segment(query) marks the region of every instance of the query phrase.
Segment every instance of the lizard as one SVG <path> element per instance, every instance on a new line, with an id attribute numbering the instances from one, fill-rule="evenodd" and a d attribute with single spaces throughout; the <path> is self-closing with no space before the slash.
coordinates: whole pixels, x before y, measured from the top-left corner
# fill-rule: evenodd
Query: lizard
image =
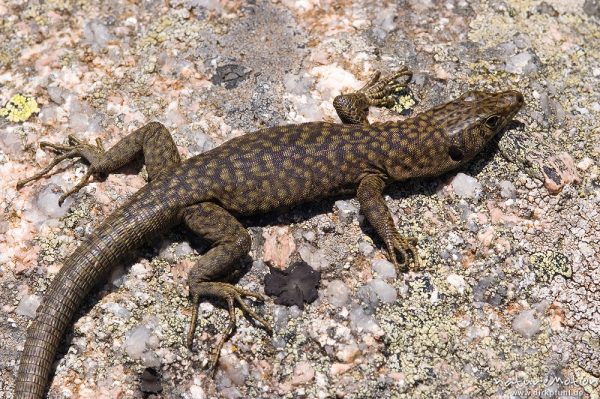
<path id="1" fill-rule="evenodd" d="M 46 291 L 35 318 L 29 326 L 15 384 L 15 397 L 21 399 L 41 398 L 46 391 L 51 367 L 59 345 L 72 318 L 92 288 L 102 280 L 117 262 L 152 236 L 182 224 L 212 244 L 190 270 L 187 279 L 192 309 L 191 323 L 187 333 L 187 346 L 192 346 L 201 298 L 214 297 L 225 300 L 229 313 L 229 324 L 216 345 L 210 367 L 214 372 L 222 345 L 235 330 L 235 304 L 270 332 L 270 324 L 242 299 L 266 300 L 266 296 L 223 281 L 238 270 L 242 259 L 250 250 L 251 236 L 237 218 L 289 207 L 318 198 L 351 193 L 356 194 L 362 212 L 383 243 L 388 258 L 398 270 L 421 266 L 415 238 L 400 235 L 382 193 L 390 183 L 415 178 L 435 177 L 466 164 L 480 152 L 492 138 L 507 127 L 524 103 L 523 94 L 513 90 L 498 92 L 470 91 L 453 100 L 403 120 L 369 124 L 369 106 L 390 107 L 394 102 L 394 93 L 407 86 L 413 74 L 405 67 L 384 78 L 378 72 L 358 91 L 335 97 L 333 103 L 342 123 L 312 122 L 266 128 L 234 138 L 211 150 L 182 161 L 177 148 L 168 130 L 161 123 L 152 122 L 134 131 L 106 151 L 100 139 L 93 145 L 69 135 L 68 144 L 39 143 L 41 147 L 52 150 L 58 154 L 47 166 L 34 175 L 17 183 L 17 188 L 42 177 L 64 159 L 79 158 L 90 165 L 80 182 L 61 196 L 59 203 L 86 185 L 90 178 L 110 174 L 142 154 L 150 180 L 94 230 L 65 261 Z"/>

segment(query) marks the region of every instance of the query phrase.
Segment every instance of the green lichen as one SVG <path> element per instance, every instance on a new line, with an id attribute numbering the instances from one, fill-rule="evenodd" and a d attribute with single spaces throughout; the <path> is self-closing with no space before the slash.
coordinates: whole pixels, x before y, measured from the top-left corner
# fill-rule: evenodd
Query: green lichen
<path id="1" fill-rule="evenodd" d="M 146 36 L 141 40 L 142 47 L 150 45 L 156 45 L 165 42 L 168 38 L 168 30 L 174 25 L 174 21 L 171 17 L 167 16 L 163 16 L 150 30 Z"/>
<path id="2" fill-rule="evenodd" d="M 25 96 L 21 94 L 16 94 L 11 98 L 3 108 L 0 108 L 0 116 L 4 117 L 11 122 L 23 122 L 29 119 L 34 113 L 38 113 L 40 110 L 36 101 L 33 97 Z"/>
<path id="3" fill-rule="evenodd" d="M 596 399 L 600 398 L 600 378 L 594 376 L 590 374 L 584 370 L 580 368 L 574 368 L 574 377 L 576 384 L 582 388 L 589 396 L 590 399 Z"/>
<path id="4" fill-rule="evenodd" d="M 463 295 L 456 295 L 443 276 L 421 276 L 407 282 L 407 295 L 397 303 L 380 307 L 376 313 L 377 321 L 385 332 L 388 355 L 386 365 L 392 371 L 402 373 L 402 383 L 392 388 L 392 397 L 404 398 L 421 397 L 454 397 L 461 391 L 469 390 L 474 397 L 490 397 L 502 391 L 510 394 L 510 387 L 500 387 L 505 381 L 521 377 L 514 370 L 527 369 L 527 379 L 542 381 L 548 372 L 542 360 L 547 356 L 550 349 L 548 333 L 539 333 L 533 341 L 516 337 L 512 340 L 507 339 L 506 333 L 492 327 L 488 318 L 473 307 L 470 301 L 471 295 L 469 288 Z M 460 383 L 450 384 L 443 376 L 462 372 Z"/>
<path id="5" fill-rule="evenodd" d="M 391 354 L 388 366 L 392 371 L 401 371 L 404 375 L 405 383 L 401 390 L 416 386 L 421 382 L 426 381 L 430 378 L 436 358 L 445 358 L 451 355 L 453 343 L 447 338 L 459 336 L 459 332 L 451 313 L 445 307 L 432 304 L 430 299 L 431 293 L 431 287 L 429 279 L 416 279 L 408 283 L 409 297 L 407 301 L 402 301 L 400 306 L 384 306 L 377 310 L 377 319 L 389 340 L 388 347 Z"/>
<path id="6" fill-rule="evenodd" d="M 529 261 L 538 280 L 545 282 L 549 282 L 557 275 L 561 275 L 569 279 L 572 275 L 572 268 L 568 258 L 561 253 L 551 250 L 545 250 L 547 251 L 537 252 L 530 256 Z"/>
<path id="7" fill-rule="evenodd" d="M 72 207 L 69 211 L 65 216 L 61 218 L 61 220 L 66 228 L 72 229 L 81 224 L 81 221 L 89 218 L 90 212 L 90 205 L 87 203 L 81 203 L 81 205 L 77 205 L 76 207 Z"/>
<path id="8" fill-rule="evenodd" d="M 56 262 L 60 257 L 58 248 L 60 247 L 61 241 L 56 234 L 51 233 L 46 236 L 37 238 L 36 240 L 40 248 L 40 253 L 39 257 L 43 263 L 50 264 Z"/>

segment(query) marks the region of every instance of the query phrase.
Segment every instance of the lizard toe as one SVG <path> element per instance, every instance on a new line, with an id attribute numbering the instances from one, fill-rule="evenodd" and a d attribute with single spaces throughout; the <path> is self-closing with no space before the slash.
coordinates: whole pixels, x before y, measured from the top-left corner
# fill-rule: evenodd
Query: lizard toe
<path id="1" fill-rule="evenodd" d="M 217 342 L 209 363 L 209 369 L 212 375 L 215 373 L 220 355 L 220 352 L 224 344 L 230 337 L 233 333 L 236 327 L 236 322 L 235 303 L 248 315 L 259 323 L 271 334 L 272 328 L 269 322 L 261 316 L 256 313 L 242 298 L 244 296 L 249 297 L 263 301 L 266 299 L 262 294 L 241 288 L 228 283 L 218 282 L 200 282 L 198 283 L 190 282 L 190 293 L 192 304 L 192 316 L 187 337 L 187 346 L 191 351 L 193 344 L 193 340 L 197 324 L 198 308 L 200 297 L 207 296 L 218 298 L 225 300 L 227 304 L 229 316 L 229 323 L 225 330 Z"/>
<path id="2" fill-rule="evenodd" d="M 398 271 L 409 269 L 414 271 L 422 269 L 422 263 L 416 247 L 417 241 L 416 237 L 403 236 L 396 232 L 393 236 L 388 245 L 388 256 L 390 260 L 396 267 Z"/>

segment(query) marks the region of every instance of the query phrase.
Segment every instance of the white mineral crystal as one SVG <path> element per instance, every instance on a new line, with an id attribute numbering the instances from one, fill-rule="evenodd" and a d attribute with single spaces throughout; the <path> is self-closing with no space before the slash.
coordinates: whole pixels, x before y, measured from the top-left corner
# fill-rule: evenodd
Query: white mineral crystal
<path id="1" fill-rule="evenodd" d="M 25 295 L 21 300 L 15 311 L 18 314 L 30 318 L 34 318 L 36 314 L 36 311 L 39 306 L 41 302 L 40 298 L 36 295 Z"/>

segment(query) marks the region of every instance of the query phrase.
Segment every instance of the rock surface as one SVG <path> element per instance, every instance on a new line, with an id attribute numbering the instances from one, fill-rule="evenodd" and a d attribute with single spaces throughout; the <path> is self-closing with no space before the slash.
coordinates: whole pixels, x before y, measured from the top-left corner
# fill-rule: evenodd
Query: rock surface
<path id="1" fill-rule="evenodd" d="M 38 147 L 39 140 L 63 143 L 69 133 L 91 142 L 100 137 L 107 148 L 141 125 L 157 119 L 168 126 L 184 158 L 198 154 L 234 137 L 263 127 L 316 120 L 338 121 L 330 101 L 339 93 L 360 88 L 376 69 L 387 73 L 405 64 L 415 72 L 410 88 L 415 100 L 396 110 L 372 109 L 370 122 L 401 119 L 444 102 L 469 90 L 522 90 L 526 103 L 514 128 L 468 166 L 436 179 L 392 185 L 385 197 L 401 234 L 416 237 L 424 269 L 410 272 L 391 270 L 383 249 L 352 198 L 335 198 L 264 217 L 251 227 L 253 267 L 237 283 L 246 289 L 262 292 L 267 260 L 282 269 L 301 259 L 322 274 L 318 298 L 303 309 L 249 301 L 250 306 L 275 324 L 272 336 L 237 312 L 238 328 L 223 348 L 215 379 L 208 376 L 207 360 L 228 323 L 222 304 L 209 301 L 201 303 L 195 345 L 191 353 L 184 344 L 190 316 L 185 275 L 207 246 L 184 229 L 176 229 L 137 252 L 132 264 L 117 264 L 111 277 L 90 296 L 69 333 L 70 341 L 57 363 L 48 398 L 140 398 L 163 389 L 159 397 L 210 398 L 294 398 L 537 397 L 536 392 L 569 392 L 572 397 L 598 398 L 600 386 L 600 84 L 600 8 L 597 0 L 385 1 L 345 0 L 341 2 L 295 1 L 46 1 L 0 1 L 0 108 L 16 97 L 36 100 L 28 113 L 3 112 L 0 116 L 0 300 L 3 309 L 0 321 L 0 397 L 9 398 L 27 327 L 44 292 L 68 256 L 94 227 L 145 184 L 145 171 L 131 168 L 90 185 L 59 207 L 56 200 L 85 174 L 86 165 L 64 163 L 55 174 L 16 191 L 15 183 L 49 163 L 53 154 Z"/>

